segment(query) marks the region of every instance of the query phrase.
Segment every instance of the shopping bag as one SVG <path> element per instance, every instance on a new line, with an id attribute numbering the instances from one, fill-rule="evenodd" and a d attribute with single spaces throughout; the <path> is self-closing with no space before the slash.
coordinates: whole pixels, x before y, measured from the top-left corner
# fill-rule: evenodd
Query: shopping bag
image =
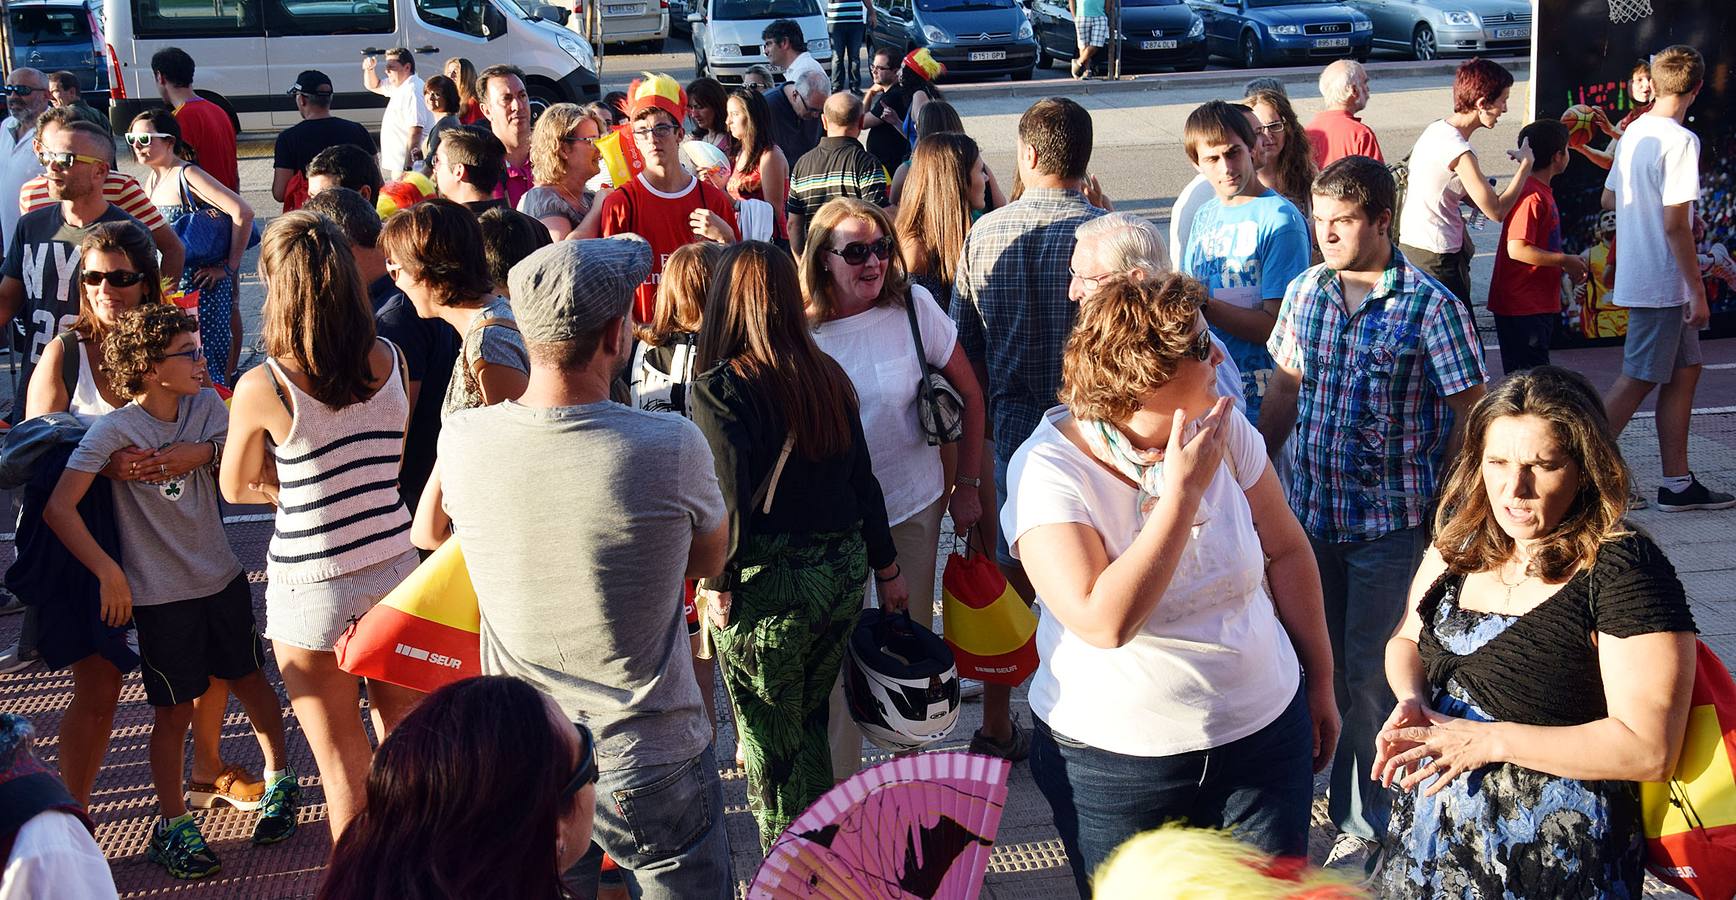
<path id="1" fill-rule="evenodd" d="M 461 679 L 481 674 L 479 659 L 479 606 L 457 537 L 452 537 L 418 566 L 399 586 L 352 624 L 338 640 L 335 647 L 340 670 L 427 693 Z"/>
<path id="2" fill-rule="evenodd" d="M 1696 642 L 1696 666 L 1688 722 L 1675 772 L 1669 782 L 1641 784 L 1642 817 L 1647 845 L 1647 867 L 1661 880 L 1698 898 L 1729 898 L 1736 894 L 1736 759 L 1736 684 L 1722 662 L 1703 642 Z"/>
<path id="3" fill-rule="evenodd" d="M 944 637 L 953 651 L 960 677 L 1008 685 L 1019 685 L 1037 669 L 1038 659 L 1035 640 L 1036 616 L 1008 583 L 989 554 L 974 551 L 967 539 L 964 553 L 950 553 L 943 575 L 943 607 Z"/>

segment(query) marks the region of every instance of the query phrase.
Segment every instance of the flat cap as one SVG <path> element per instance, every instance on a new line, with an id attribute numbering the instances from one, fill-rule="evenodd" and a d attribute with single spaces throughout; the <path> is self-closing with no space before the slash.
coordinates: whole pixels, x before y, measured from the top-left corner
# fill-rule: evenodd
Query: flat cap
<path id="1" fill-rule="evenodd" d="M 623 235 L 611 238 L 558 241 L 535 251 L 511 268 L 508 277 L 515 317 L 524 340 L 542 343 L 562 342 L 594 331 L 611 319 L 628 315 L 636 288 L 646 280 L 652 268 L 651 246 L 637 235 Z"/>

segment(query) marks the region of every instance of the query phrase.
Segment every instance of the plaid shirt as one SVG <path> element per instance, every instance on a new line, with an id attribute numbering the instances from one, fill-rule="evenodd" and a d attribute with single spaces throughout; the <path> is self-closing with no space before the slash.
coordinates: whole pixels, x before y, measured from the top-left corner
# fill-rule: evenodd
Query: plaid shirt
<path id="1" fill-rule="evenodd" d="M 1106 213 L 1088 202 L 1081 192 L 1053 189 L 1027 189 L 1017 201 L 983 216 L 968 233 L 956 275 L 950 315 L 958 326 L 958 340 L 969 359 L 985 364 L 989 377 L 988 392 L 998 455 L 1006 460 L 1035 429 L 1044 411 L 1056 404 L 1061 381 L 1062 352 L 1073 325 L 1077 306 L 1066 297 L 1077 226 Z"/>
<path id="2" fill-rule="evenodd" d="M 1292 439 L 1297 462 L 1288 498 L 1310 536 L 1332 542 L 1365 541 L 1423 523 L 1435 501 L 1454 415 L 1444 399 L 1486 381 L 1481 349 L 1469 311 L 1437 282 L 1409 263 L 1395 247 L 1390 265 L 1356 312 L 1347 313 L 1338 273 L 1324 265 L 1311 267 L 1290 284 L 1267 348 L 1280 367 L 1301 373 L 1297 425 Z"/>

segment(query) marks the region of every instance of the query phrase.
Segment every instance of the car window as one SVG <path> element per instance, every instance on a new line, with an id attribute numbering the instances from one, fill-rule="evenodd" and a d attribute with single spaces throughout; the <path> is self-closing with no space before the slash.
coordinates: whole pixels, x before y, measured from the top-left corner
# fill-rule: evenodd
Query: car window
<path id="1" fill-rule="evenodd" d="M 1336 4 L 1343 0 L 1248 0 L 1248 6 L 1254 8 L 1264 8 L 1286 6 L 1298 6 L 1313 5 Z"/>
<path id="2" fill-rule="evenodd" d="M 269 32 L 275 36 L 365 34 L 390 34 L 396 29 L 391 0 L 273 0 L 270 9 Z"/>
<path id="3" fill-rule="evenodd" d="M 797 18 L 821 15 L 817 0 L 719 0 L 714 7 L 714 18 L 721 20 L 772 20 L 788 18 Z"/>
<path id="4" fill-rule="evenodd" d="M 78 43 L 89 44 L 91 39 L 89 20 L 83 9 L 70 7 L 15 7 L 11 9 L 12 40 L 19 44 Z"/>
<path id="5" fill-rule="evenodd" d="M 141 37 L 203 37 L 264 36 L 259 14 L 263 4 L 258 0 L 213 0 L 209 3 L 189 2 L 182 0 L 131 0 L 134 35 Z"/>
<path id="6" fill-rule="evenodd" d="M 917 0 L 917 7 L 923 11 L 965 11 L 1003 9 L 1013 7 L 1014 3 L 1010 0 Z"/>
<path id="7" fill-rule="evenodd" d="M 478 37 L 488 37 L 484 24 L 484 11 L 486 0 L 415 0 L 418 16 L 429 24 Z"/>

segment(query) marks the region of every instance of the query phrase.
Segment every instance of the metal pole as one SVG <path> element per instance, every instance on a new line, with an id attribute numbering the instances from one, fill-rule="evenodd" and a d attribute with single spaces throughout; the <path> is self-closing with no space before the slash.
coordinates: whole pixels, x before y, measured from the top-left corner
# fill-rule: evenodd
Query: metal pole
<path id="1" fill-rule="evenodd" d="M 0 77 L 9 77 L 13 68 L 12 37 L 11 31 L 12 23 L 9 13 L 9 5 L 7 0 L 0 0 L 0 31 L 0 62 Z"/>
<path id="2" fill-rule="evenodd" d="M 1119 81 L 1121 77 L 1122 49 L 1122 5 L 1120 0 L 1108 0 L 1111 29 L 1108 66 L 1110 79 Z"/>

